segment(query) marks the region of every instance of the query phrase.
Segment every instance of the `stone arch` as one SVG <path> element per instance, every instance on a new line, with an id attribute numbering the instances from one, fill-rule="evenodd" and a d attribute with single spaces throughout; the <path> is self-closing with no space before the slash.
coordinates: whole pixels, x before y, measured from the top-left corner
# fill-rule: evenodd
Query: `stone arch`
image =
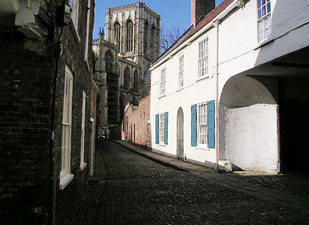
<path id="1" fill-rule="evenodd" d="M 133 38 L 134 40 L 133 33 L 133 25 L 134 27 L 132 20 L 130 19 L 128 19 L 126 23 L 126 51 L 128 52 L 132 52 L 133 50 Z"/>
<path id="2" fill-rule="evenodd" d="M 278 153 L 279 149 L 278 140 L 278 130 L 277 123 L 278 119 L 277 110 L 278 109 L 276 92 L 277 88 L 277 80 L 272 78 L 257 77 L 241 75 L 237 75 L 230 78 L 225 84 L 222 91 L 219 104 L 219 110 L 220 114 L 219 121 L 219 161 L 230 161 L 235 169 L 275 172 L 278 172 Z"/>
<path id="3" fill-rule="evenodd" d="M 124 71 L 124 87 L 127 89 L 131 88 L 130 87 L 130 78 L 131 74 L 130 76 L 130 71 L 129 67 L 126 67 Z"/>

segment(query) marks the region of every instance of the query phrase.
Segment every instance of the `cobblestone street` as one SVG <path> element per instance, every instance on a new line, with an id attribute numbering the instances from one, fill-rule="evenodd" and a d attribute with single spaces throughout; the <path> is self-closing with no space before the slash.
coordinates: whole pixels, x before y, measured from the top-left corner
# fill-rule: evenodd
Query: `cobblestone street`
<path id="1" fill-rule="evenodd" d="M 96 171 L 95 177 L 90 181 L 86 191 L 76 205 L 76 208 L 70 220 L 66 225 L 93 224 L 265 224 L 309 224 L 308 196 L 303 196 L 299 199 L 291 197 L 291 206 L 286 202 L 273 198 L 267 199 L 268 194 L 262 189 L 243 189 L 237 190 L 237 185 L 242 186 L 242 182 L 248 182 L 242 180 L 230 188 L 228 182 L 223 185 L 218 180 L 211 177 L 221 176 L 222 180 L 228 180 L 237 175 L 219 174 L 210 169 L 202 168 L 193 172 L 187 169 L 159 162 L 142 156 L 117 143 L 108 141 L 99 141 L 97 146 Z M 298 200 L 304 203 L 298 207 L 295 203 Z M 251 185 L 259 186 L 252 181 Z"/>

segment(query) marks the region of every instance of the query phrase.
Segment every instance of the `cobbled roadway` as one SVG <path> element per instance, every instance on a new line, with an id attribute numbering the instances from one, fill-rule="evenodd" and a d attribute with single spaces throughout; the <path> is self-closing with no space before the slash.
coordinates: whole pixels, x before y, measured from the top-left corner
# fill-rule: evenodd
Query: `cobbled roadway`
<path id="1" fill-rule="evenodd" d="M 100 141 L 97 148 L 96 171 L 96 180 L 89 183 L 83 195 L 77 204 L 77 209 L 66 224 L 71 225 L 100 224 L 104 225 L 117 224 L 195 224 L 294 224 L 309 224 L 309 215 L 299 210 L 287 208 L 273 202 L 263 201 L 240 192 L 221 186 L 209 179 L 201 179 L 187 172 L 165 166 L 138 155 L 115 143 L 108 141 Z"/>

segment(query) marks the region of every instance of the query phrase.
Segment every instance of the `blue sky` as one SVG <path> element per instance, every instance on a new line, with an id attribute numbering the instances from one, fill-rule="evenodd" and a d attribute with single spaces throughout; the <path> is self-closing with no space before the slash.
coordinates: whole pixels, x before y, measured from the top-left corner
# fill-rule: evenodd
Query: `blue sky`
<path id="1" fill-rule="evenodd" d="M 171 26 L 178 26 L 184 30 L 190 27 L 191 21 L 191 15 L 190 0 L 143 0 L 145 1 L 140 0 L 141 1 L 146 3 L 146 5 L 152 9 L 161 16 L 161 25 L 170 27 Z M 131 4 L 138 2 L 139 0 L 101 0 L 96 0 L 95 3 L 96 4 L 95 9 L 95 21 L 93 37 L 94 39 L 98 37 L 99 29 L 101 27 L 105 28 L 105 15 L 107 8 L 111 8 L 124 5 Z M 222 0 L 216 0 L 216 5 L 222 2 Z"/>

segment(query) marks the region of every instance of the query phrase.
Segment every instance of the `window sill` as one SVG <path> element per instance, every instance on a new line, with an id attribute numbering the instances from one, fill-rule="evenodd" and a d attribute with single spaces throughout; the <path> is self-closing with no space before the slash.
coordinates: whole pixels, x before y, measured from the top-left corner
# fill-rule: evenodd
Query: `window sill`
<path id="1" fill-rule="evenodd" d="M 61 179 L 60 180 L 59 186 L 60 190 L 62 190 L 74 179 L 74 175 L 72 174 L 68 174 L 66 175 Z"/>
<path id="2" fill-rule="evenodd" d="M 253 49 L 256 50 L 260 48 L 269 44 L 274 41 L 274 38 L 267 38 L 269 39 L 264 39 L 266 40 L 262 41 L 259 43 L 258 44 L 256 48 Z"/>
<path id="3" fill-rule="evenodd" d="M 162 143 L 158 144 L 159 146 L 166 147 L 166 144 Z"/>
<path id="4" fill-rule="evenodd" d="M 163 94 L 159 96 L 159 99 L 165 97 L 166 95 L 167 94 Z"/>
<path id="5" fill-rule="evenodd" d="M 200 77 L 195 81 L 198 82 L 204 80 L 210 77 L 209 76 L 208 74 L 205 75 Z"/>
<path id="6" fill-rule="evenodd" d="M 194 148 L 197 150 L 208 151 L 211 151 L 209 150 L 211 149 L 206 146 L 198 146 Z"/>
<path id="7" fill-rule="evenodd" d="M 80 171 L 83 171 L 86 167 L 87 165 L 88 164 L 83 162 L 80 167 Z"/>

